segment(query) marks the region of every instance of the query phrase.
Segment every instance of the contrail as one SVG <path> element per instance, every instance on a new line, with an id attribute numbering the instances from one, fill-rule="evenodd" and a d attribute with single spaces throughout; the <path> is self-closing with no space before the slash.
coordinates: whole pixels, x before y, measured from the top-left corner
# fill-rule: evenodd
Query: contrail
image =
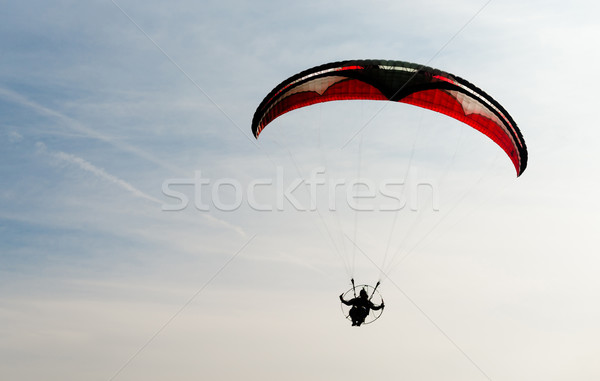
<path id="1" fill-rule="evenodd" d="M 187 173 L 181 169 L 173 166 L 136 147 L 102 134 L 85 125 L 77 120 L 70 117 L 60 112 L 44 106 L 18 93 L 8 89 L 0 87 L 0 97 L 12 102 L 29 108 L 37 114 L 53 118 L 62 122 L 65 127 L 82 135 L 105 142 L 123 151 L 131 153 L 141 158 L 156 164 L 161 167 L 178 174 L 183 175 Z M 124 180 L 110 174 L 82 158 L 62 152 L 52 154 L 58 158 L 71 163 L 77 165 L 81 168 L 117 185 L 136 196 L 162 205 L 163 202 L 143 192 Z M 210 223 L 214 225 L 219 225 L 237 232 L 240 236 L 247 237 L 245 231 L 240 227 L 208 214 L 203 213 L 202 216 Z"/>
<path id="2" fill-rule="evenodd" d="M 12 102 L 29 108 L 38 114 L 54 118 L 61 121 L 65 127 L 91 138 L 105 142 L 113 146 L 156 164 L 161 167 L 173 172 L 181 174 L 186 173 L 181 169 L 173 166 L 136 147 L 102 134 L 74 119 L 57 111 L 44 106 L 18 93 L 8 89 L 0 87 L 0 97 L 4 98 Z"/>
<path id="3" fill-rule="evenodd" d="M 105 170 L 96 166 L 82 158 L 75 155 L 60 151 L 53 153 L 49 153 L 53 156 L 63 161 L 76 165 L 80 168 L 102 179 L 114 184 L 127 191 L 136 197 L 148 200 L 162 205 L 162 201 L 145 193 L 126 181 L 106 172 Z"/>

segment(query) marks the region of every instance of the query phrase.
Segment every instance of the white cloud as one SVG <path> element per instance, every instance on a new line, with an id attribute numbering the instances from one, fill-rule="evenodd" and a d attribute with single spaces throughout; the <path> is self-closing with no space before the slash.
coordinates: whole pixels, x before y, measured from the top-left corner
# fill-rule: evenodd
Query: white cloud
<path id="1" fill-rule="evenodd" d="M 15 131 L 10 131 L 6 134 L 8 135 L 8 140 L 12 143 L 17 143 L 23 140 L 23 136 L 17 132 Z"/>

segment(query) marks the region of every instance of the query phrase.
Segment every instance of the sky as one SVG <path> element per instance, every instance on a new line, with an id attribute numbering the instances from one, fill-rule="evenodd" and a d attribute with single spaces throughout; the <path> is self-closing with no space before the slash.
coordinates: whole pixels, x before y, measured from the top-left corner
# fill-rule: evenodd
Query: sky
<path id="1" fill-rule="evenodd" d="M 4 3 L 0 23 L 0 378 L 24 380 L 365 380 L 535 380 L 598 380 L 600 261 L 597 255 L 600 202 L 594 190 L 600 187 L 596 89 L 600 80 L 590 72 L 600 64 L 598 5 L 590 1 L 365 1 L 293 2 L 92 0 L 86 1 L 33 1 Z M 319 64 L 348 59 L 394 59 L 428 65 L 457 75 L 480 87 L 503 105 L 519 125 L 529 148 L 529 166 L 519 179 L 506 155 L 486 137 L 450 118 L 407 105 L 378 102 L 333 102 L 300 109 L 278 118 L 255 140 L 249 128 L 255 109 L 268 92 L 287 77 Z M 351 276 L 360 284 L 379 285 L 386 307 L 380 319 L 361 328 L 351 327 L 341 311 L 338 295 L 350 289 Z"/>

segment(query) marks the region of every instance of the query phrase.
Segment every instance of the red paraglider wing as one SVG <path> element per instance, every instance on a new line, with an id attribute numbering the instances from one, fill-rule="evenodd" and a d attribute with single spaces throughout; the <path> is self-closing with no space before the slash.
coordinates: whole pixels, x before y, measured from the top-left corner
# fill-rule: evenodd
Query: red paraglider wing
<path id="1" fill-rule="evenodd" d="M 521 133 L 512 118 L 501 105 L 483 91 L 462 79 L 436 69 L 399 61 L 367 60 L 357 60 L 326 64 L 307 70 L 289 78 L 273 89 L 261 103 L 255 112 L 252 124 L 252 131 L 257 138 L 265 127 L 276 118 L 292 110 L 318 103 L 339 100 L 384 100 L 401 102 L 432 110 L 447 115 L 472 127 L 486 135 L 504 150 L 514 164 L 518 177 L 522 174 L 527 165 L 527 149 Z"/>

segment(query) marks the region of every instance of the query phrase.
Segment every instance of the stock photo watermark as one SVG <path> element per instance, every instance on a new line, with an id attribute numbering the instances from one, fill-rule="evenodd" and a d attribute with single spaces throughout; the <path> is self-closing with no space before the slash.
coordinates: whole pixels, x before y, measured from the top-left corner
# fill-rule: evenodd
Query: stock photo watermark
<path id="1" fill-rule="evenodd" d="M 433 211 L 439 211 L 439 192 L 436 181 L 421 179 L 413 173 L 405 179 L 392 178 L 375 181 L 364 177 L 347 179 L 343 178 L 328 178 L 325 167 L 319 167 L 312 170 L 308 178 L 293 176 L 286 177 L 284 168 L 278 166 L 274 177 L 255 179 L 245 184 L 235 178 L 212 178 L 203 177 L 201 170 L 195 171 L 194 177 L 166 179 L 162 184 L 162 193 L 171 201 L 162 205 L 162 211 L 181 211 L 187 209 L 192 203 L 194 208 L 200 211 L 218 210 L 223 211 L 235 211 L 246 205 L 251 209 L 257 211 L 282 211 L 291 208 L 297 211 L 312 211 L 321 210 L 325 205 L 329 211 L 335 211 L 342 207 L 346 207 L 356 211 L 398 211 L 407 208 L 412 211 L 417 211 L 421 208 L 429 208 Z"/>

